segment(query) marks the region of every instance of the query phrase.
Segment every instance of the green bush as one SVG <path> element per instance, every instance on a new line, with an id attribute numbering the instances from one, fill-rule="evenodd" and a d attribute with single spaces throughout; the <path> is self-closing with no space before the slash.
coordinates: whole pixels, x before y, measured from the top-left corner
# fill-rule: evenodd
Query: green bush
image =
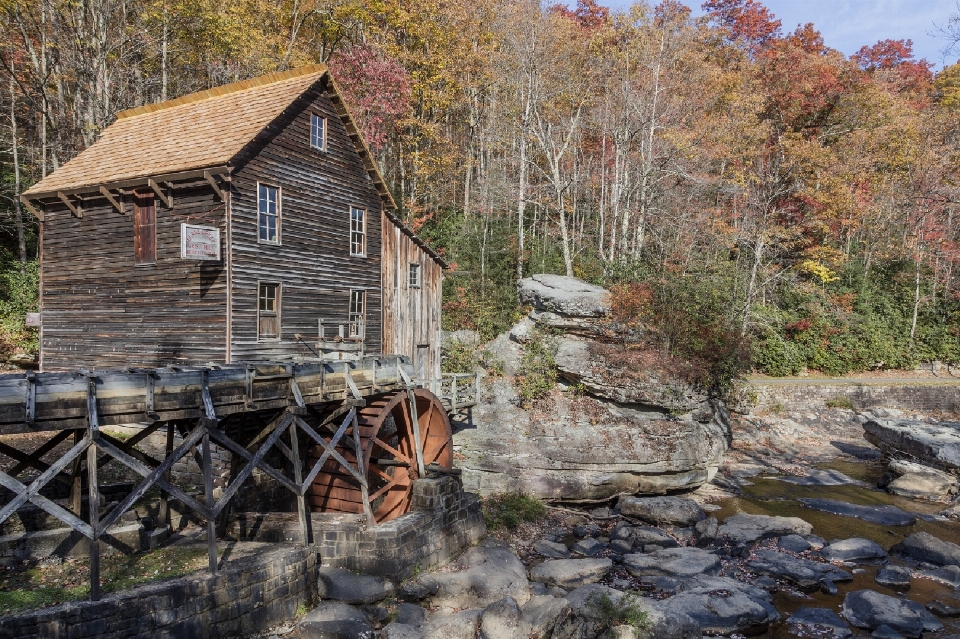
<path id="1" fill-rule="evenodd" d="M 641 604 L 639 595 L 632 591 L 624 594 L 618 601 L 614 602 L 607 593 L 596 593 L 587 600 L 587 605 L 596 617 L 599 624 L 606 628 L 626 625 L 638 630 L 645 628 L 649 623 L 647 612 Z"/>
<path id="2" fill-rule="evenodd" d="M 532 402 L 545 396 L 555 387 L 557 379 L 557 373 L 555 357 L 556 345 L 552 339 L 541 331 L 534 330 L 531 339 L 524 347 L 516 382 L 518 395 L 525 406 L 529 406 Z"/>
<path id="3" fill-rule="evenodd" d="M 546 507 L 539 499 L 519 493 L 502 493 L 481 499 L 481 506 L 485 524 L 489 530 L 507 529 L 514 530 L 523 522 L 534 522 L 546 516 Z"/>
<path id="4" fill-rule="evenodd" d="M 856 409 L 853 403 L 847 396 L 839 396 L 828 399 L 825 403 L 826 407 L 831 408 L 835 408 L 851 410 Z"/>

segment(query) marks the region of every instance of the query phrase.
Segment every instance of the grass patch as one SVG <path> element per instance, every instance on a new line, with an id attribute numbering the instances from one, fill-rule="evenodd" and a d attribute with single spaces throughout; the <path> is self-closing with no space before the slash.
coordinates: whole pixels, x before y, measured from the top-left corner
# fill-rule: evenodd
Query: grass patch
<path id="1" fill-rule="evenodd" d="M 68 557 L 60 563 L 46 562 L 37 562 L 23 568 L 10 569 L 0 574 L 0 614 L 12 614 L 24 610 L 44 607 L 86 598 L 89 594 L 89 560 Z M 207 548 L 168 547 L 139 554 L 101 557 L 101 590 L 106 593 L 125 590 L 146 582 L 185 575 L 207 566 Z"/>
<path id="2" fill-rule="evenodd" d="M 507 529 L 514 530 L 523 522 L 534 522 L 546 516 L 546 507 L 539 499 L 519 493 L 504 493 L 484 498 L 481 503 L 485 524 L 489 530 Z"/>
<path id="3" fill-rule="evenodd" d="M 626 625 L 638 630 L 645 628 L 648 624 L 648 614 L 641 604 L 639 595 L 635 592 L 627 592 L 617 602 L 613 601 L 607 593 L 593 595 L 587 601 L 587 605 L 596 617 L 598 622 L 606 628 Z"/>
<path id="4" fill-rule="evenodd" d="M 855 406 L 849 398 L 845 396 L 839 396 L 828 399 L 825 403 L 826 407 L 831 408 L 837 408 L 841 409 L 854 410 Z"/>

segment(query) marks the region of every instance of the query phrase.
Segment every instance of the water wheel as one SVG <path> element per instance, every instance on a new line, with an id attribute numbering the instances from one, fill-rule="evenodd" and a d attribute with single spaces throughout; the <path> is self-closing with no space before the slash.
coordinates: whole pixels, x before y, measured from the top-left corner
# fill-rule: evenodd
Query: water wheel
<path id="1" fill-rule="evenodd" d="M 358 411 L 358 424 L 371 506 L 376 522 L 389 521 L 409 511 L 411 504 L 412 483 L 418 477 L 414 431 L 409 396 L 405 390 L 366 398 L 368 404 Z M 316 512 L 364 513 L 361 486 L 354 476 L 334 459 L 328 458 L 313 482 L 308 497 L 311 509 Z M 444 468 L 451 468 L 453 460 L 452 431 L 446 411 L 438 398 L 428 390 L 416 389 L 414 395 L 425 466 L 434 463 Z M 357 458 L 352 445 L 353 433 L 350 425 L 335 449 L 355 468 Z M 308 450 L 308 468 L 318 461 L 323 452 L 321 447 L 315 446 Z"/>

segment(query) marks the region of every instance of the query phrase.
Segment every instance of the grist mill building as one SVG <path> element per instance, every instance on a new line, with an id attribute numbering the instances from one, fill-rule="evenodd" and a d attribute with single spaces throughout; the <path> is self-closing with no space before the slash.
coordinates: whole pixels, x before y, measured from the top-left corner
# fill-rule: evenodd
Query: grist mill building
<path id="1" fill-rule="evenodd" d="M 439 378 L 440 288 L 445 261 L 395 215 L 395 204 L 325 65 L 317 65 L 233 84 L 122 112 L 97 142 L 25 192 L 21 199 L 41 221 L 41 371 L 167 366 L 323 357 L 354 357 L 369 353 L 408 355 L 418 378 Z"/>

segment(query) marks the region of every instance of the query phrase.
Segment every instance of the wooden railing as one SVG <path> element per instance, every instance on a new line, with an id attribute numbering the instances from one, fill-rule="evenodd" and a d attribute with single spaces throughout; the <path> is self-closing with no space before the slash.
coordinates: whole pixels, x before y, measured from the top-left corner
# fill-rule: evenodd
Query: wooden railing
<path id="1" fill-rule="evenodd" d="M 421 379 L 415 380 L 422 386 L 429 389 L 440 398 L 449 412 L 455 412 L 462 409 L 474 407 L 479 404 L 481 396 L 481 383 L 482 373 L 478 371 L 474 373 L 442 373 L 440 379 L 425 380 Z"/>

